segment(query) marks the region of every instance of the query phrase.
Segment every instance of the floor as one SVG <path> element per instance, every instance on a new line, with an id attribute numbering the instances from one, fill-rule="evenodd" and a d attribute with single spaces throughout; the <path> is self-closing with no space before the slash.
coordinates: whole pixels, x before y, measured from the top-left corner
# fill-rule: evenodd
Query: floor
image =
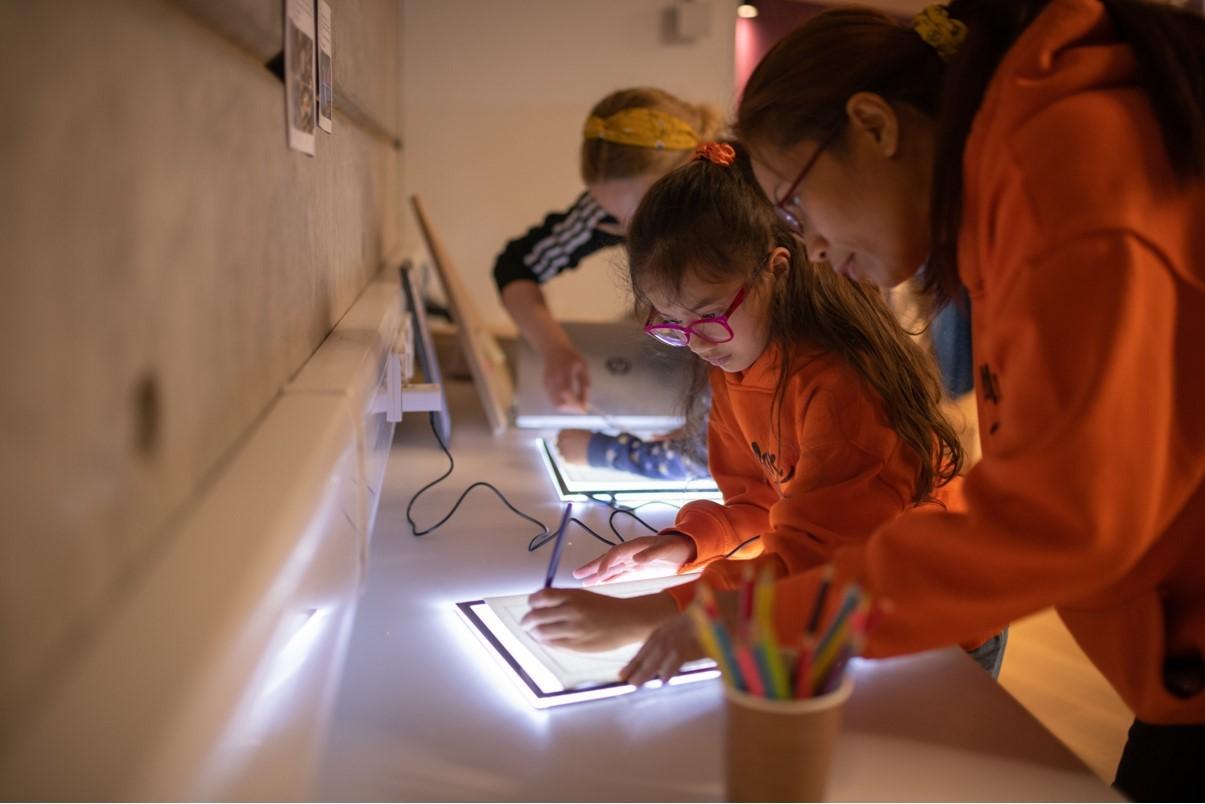
<path id="1" fill-rule="evenodd" d="M 1053 610 L 1047 610 L 1014 624 L 1011 629 L 999 682 L 1048 728 L 1104 780 L 1111 783 L 1132 718 L 1130 712 L 1113 689 L 1082 652 Z"/>

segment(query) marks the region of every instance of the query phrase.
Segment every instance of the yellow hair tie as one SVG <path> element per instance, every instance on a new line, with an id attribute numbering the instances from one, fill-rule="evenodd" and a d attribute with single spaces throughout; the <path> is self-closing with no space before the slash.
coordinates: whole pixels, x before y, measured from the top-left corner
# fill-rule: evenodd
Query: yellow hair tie
<path id="1" fill-rule="evenodd" d="M 639 147 L 673 150 L 691 150 L 699 143 L 699 137 L 688 123 L 672 115 L 652 108 L 643 107 L 622 110 L 604 119 L 594 115 L 586 120 L 583 132 L 584 139 L 600 139 L 614 143 Z"/>
<path id="2" fill-rule="evenodd" d="M 950 18 L 946 6 L 939 4 L 934 4 L 927 7 L 913 18 L 913 28 L 922 39 L 936 50 L 943 59 L 949 59 L 956 53 L 965 40 L 967 33 L 967 26 L 959 20 Z"/>

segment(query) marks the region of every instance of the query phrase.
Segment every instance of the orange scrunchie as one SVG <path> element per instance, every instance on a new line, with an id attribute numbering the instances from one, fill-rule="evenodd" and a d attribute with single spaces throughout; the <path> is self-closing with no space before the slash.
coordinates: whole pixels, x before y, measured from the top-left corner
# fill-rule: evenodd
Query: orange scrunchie
<path id="1" fill-rule="evenodd" d="M 694 160 L 706 160 L 720 166 L 729 166 L 734 163 L 736 156 L 735 149 L 727 143 L 711 142 L 703 142 L 696 146 L 693 156 Z"/>

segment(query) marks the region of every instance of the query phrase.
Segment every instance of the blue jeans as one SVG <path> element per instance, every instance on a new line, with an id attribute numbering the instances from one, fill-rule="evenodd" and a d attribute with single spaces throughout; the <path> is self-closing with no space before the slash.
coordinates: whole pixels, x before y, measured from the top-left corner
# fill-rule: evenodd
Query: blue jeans
<path id="1" fill-rule="evenodd" d="M 1004 656 L 1008 633 L 1008 629 L 1006 628 L 974 650 L 967 651 L 970 656 L 994 678 L 998 679 Z"/>
<path id="2" fill-rule="evenodd" d="M 944 388 L 948 396 L 956 398 L 972 390 L 974 386 L 970 303 L 965 291 L 960 291 L 957 297 L 934 317 L 931 327 L 931 336 L 934 356 L 939 368 Z"/>

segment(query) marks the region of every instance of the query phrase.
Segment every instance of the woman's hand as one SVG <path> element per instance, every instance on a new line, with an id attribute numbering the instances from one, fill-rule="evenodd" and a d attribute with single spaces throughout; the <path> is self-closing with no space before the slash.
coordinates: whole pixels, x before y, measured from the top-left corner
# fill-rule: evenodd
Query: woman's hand
<path id="1" fill-rule="evenodd" d="M 666 592 L 631 598 L 618 598 L 577 589 L 550 589 L 542 589 L 529 597 L 530 610 L 519 623 L 537 640 L 548 645 L 589 652 L 605 651 L 645 639 L 657 625 L 674 616 L 677 610 L 673 600 Z"/>
<path id="2" fill-rule="evenodd" d="M 590 381 L 586 363 L 578 352 L 569 346 L 561 346 L 549 351 L 544 360 L 544 385 L 550 401 L 561 410 L 585 413 L 587 409 L 588 396 Z"/>
<path id="3" fill-rule="evenodd" d="M 633 539 L 615 546 L 598 558 L 574 570 L 574 577 L 582 580 L 585 585 L 594 585 L 606 582 L 637 569 L 652 567 L 676 570 L 696 557 L 696 549 L 693 541 L 681 533 L 661 533 L 655 535 Z"/>
<path id="4" fill-rule="evenodd" d="M 693 623 L 687 614 L 680 614 L 655 629 L 635 656 L 620 672 L 620 679 L 637 686 L 657 677 L 667 681 L 687 662 L 702 658 L 706 655 L 696 637 Z"/>

